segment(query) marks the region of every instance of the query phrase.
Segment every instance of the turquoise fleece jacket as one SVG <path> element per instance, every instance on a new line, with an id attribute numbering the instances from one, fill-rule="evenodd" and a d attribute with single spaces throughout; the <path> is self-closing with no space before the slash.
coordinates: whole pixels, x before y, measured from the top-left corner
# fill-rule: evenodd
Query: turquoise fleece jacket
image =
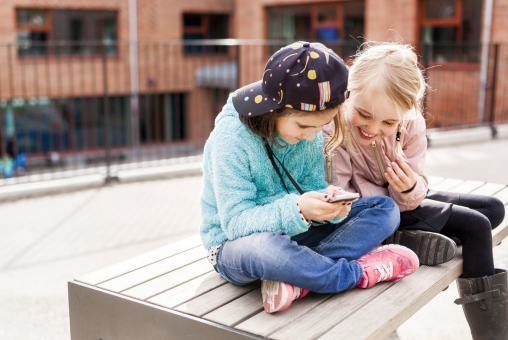
<path id="1" fill-rule="evenodd" d="M 200 233 L 205 248 L 206 248 L 258 232 L 274 232 L 281 231 L 292 236 L 308 231 L 309 225 L 302 220 L 297 205 L 298 192 L 280 169 L 290 193 L 288 194 L 282 184 L 268 157 L 261 138 L 245 127 L 239 118 L 230 97 L 215 121 L 215 127 L 205 145 L 204 151 L 203 168 L 204 185 L 201 200 L 202 219 Z M 280 160 L 303 191 L 323 191 L 328 185 L 325 179 L 322 133 L 318 133 L 311 143 L 305 140 L 298 143 L 281 148 L 271 145 L 275 155 Z M 337 223 L 345 218 L 335 218 L 330 222 Z"/>

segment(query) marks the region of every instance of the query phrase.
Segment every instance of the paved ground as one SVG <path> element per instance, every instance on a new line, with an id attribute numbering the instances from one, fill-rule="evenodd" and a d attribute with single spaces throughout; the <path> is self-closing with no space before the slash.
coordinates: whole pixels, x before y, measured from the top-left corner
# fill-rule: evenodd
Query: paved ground
<path id="1" fill-rule="evenodd" d="M 66 285 L 68 280 L 140 254 L 196 233 L 200 218 L 199 209 L 199 197 L 201 189 L 201 176 L 118 185 L 52 196 L 21 200 L 0 204 L 0 334 L 0 339 L 69 339 L 69 326 Z M 429 174 L 504 183 L 508 183 L 508 177 L 505 170 L 508 166 L 508 139 L 472 145 L 434 148 L 430 149 L 427 164 Z M 471 339 L 469 331 L 460 307 L 451 303 L 458 295 L 453 283 L 449 289 L 441 294 L 398 329 L 390 339 Z M 508 264 L 501 264 L 508 255 L 508 242 L 504 242 L 495 249 L 496 262 L 506 268 Z"/>

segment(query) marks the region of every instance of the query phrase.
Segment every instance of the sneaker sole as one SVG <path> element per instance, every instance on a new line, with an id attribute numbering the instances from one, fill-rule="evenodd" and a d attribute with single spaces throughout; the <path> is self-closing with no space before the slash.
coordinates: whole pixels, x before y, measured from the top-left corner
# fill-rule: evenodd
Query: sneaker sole
<path id="1" fill-rule="evenodd" d="M 386 243 L 400 244 L 414 251 L 419 258 L 420 264 L 432 266 L 448 262 L 455 256 L 457 246 L 453 240 L 443 235 L 429 232 L 396 231 L 395 233 L 386 240 Z"/>

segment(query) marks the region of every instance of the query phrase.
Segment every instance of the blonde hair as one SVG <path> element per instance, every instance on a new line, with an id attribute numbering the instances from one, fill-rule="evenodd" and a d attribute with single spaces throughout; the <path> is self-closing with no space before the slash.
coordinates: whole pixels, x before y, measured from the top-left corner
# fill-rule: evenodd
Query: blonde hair
<path id="1" fill-rule="evenodd" d="M 335 150 L 342 145 L 346 130 L 346 126 L 344 118 L 344 102 L 336 107 L 326 109 L 319 111 L 308 112 L 284 107 L 274 111 L 274 112 L 254 117 L 249 117 L 238 115 L 243 124 L 249 128 L 252 132 L 261 137 L 265 138 L 277 146 L 284 147 L 278 143 L 276 137 L 277 133 L 276 122 L 277 118 L 292 115 L 300 115 L 304 114 L 309 115 L 318 115 L 328 113 L 335 110 L 338 112 L 333 116 L 334 128 L 334 132 L 333 134 L 324 147 L 324 155 L 330 155 Z"/>
<path id="2" fill-rule="evenodd" d="M 396 107 L 399 120 L 398 137 L 402 129 L 404 117 L 412 109 L 416 115 L 422 115 L 422 103 L 427 86 L 415 52 L 411 45 L 400 43 L 366 42 L 362 46 L 349 70 L 348 90 L 356 96 L 368 91 L 387 97 Z M 395 156 L 405 158 L 402 149 L 401 143 L 396 144 Z"/>

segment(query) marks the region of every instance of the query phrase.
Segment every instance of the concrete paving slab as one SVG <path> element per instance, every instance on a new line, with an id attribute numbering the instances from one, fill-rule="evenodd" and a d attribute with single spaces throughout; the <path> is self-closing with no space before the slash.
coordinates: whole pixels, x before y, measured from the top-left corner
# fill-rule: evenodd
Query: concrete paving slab
<path id="1" fill-rule="evenodd" d="M 492 139 L 492 129 L 489 127 L 474 127 L 476 128 L 471 128 L 459 130 L 439 131 L 427 130 L 427 137 L 429 146 L 433 147 L 438 146 L 446 146 L 462 144 L 467 143 L 471 143 L 483 141 L 487 141 Z"/>

